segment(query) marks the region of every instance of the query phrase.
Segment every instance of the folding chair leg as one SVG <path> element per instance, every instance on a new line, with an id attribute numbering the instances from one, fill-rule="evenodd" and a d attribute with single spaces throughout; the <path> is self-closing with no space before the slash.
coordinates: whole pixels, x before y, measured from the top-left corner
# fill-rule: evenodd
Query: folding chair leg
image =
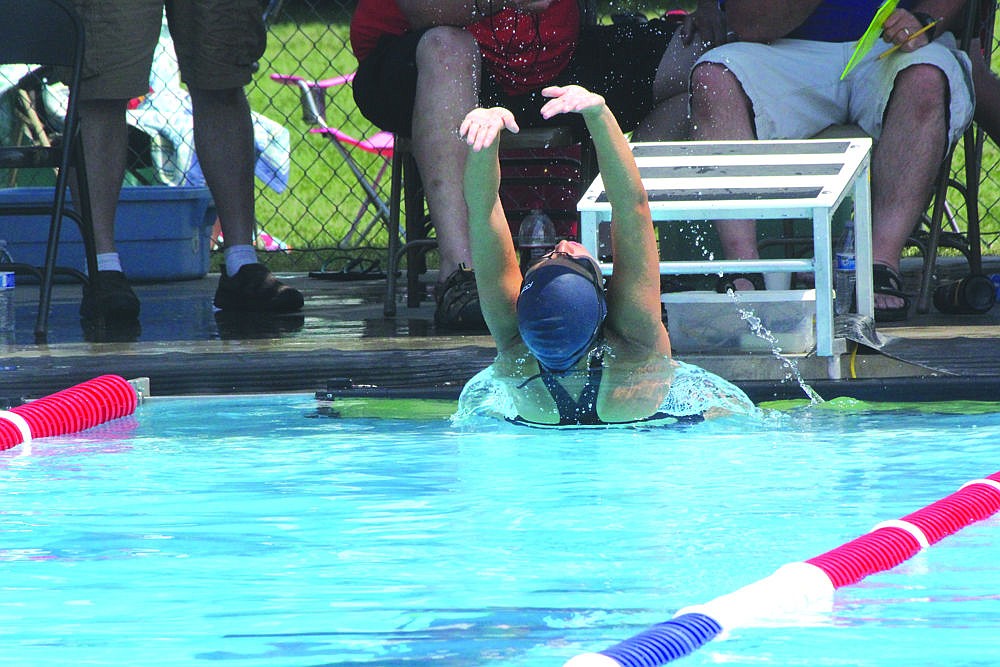
<path id="1" fill-rule="evenodd" d="M 384 317 L 393 317 L 396 313 L 396 275 L 398 271 L 400 255 L 400 205 L 402 198 L 402 164 L 404 151 L 400 148 L 397 136 L 397 143 L 393 155 L 391 167 L 391 181 L 389 215 L 387 225 L 388 237 L 388 251 L 386 285 L 386 290 L 383 308 Z"/>
<path id="2" fill-rule="evenodd" d="M 358 246 L 367 241 L 374 228 L 382 221 L 387 219 L 387 208 L 383 201 L 373 199 L 371 195 L 366 193 L 365 199 L 360 206 L 348 232 L 337 245 L 343 248 L 353 248 L 352 243 Z M 381 182 L 385 172 L 389 170 L 390 165 L 387 161 L 381 167 L 372 182 L 372 186 L 377 188 Z M 362 229 L 362 223 L 369 209 L 373 204 L 377 211 Z"/>
<path id="3" fill-rule="evenodd" d="M 424 214 L 424 195 L 422 182 L 415 161 L 410 152 L 405 166 L 407 171 L 404 183 L 404 198 L 406 210 L 407 294 L 407 304 L 411 309 L 419 306 L 423 296 L 420 283 L 420 275 L 426 271 L 425 255 L 428 249 L 436 246 L 436 241 L 426 238 L 426 218 Z"/>
<path id="4" fill-rule="evenodd" d="M 966 238 L 969 251 L 968 260 L 971 273 L 982 273 L 982 252 L 979 207 L 979 200 L 984 132 L 978 128 L 966 130 L 969 137 L 966 141 L 966 161 L 965 165 L 966 185 L 965 198 L 967 227 Z M 973 150 L 967 149 L 970 145 L 974 146 Z"/>
<path id="5" fill-rule="evenodd" d="M 948 158 L 940 170 L 934 195 L 934 201 L 927 242 L 924 251 L 921 281 L 917 304 L 917 312 L 923 314 L 929 312 L 935 270 L 948 186 L 951 157 L 950 153 Z"/>

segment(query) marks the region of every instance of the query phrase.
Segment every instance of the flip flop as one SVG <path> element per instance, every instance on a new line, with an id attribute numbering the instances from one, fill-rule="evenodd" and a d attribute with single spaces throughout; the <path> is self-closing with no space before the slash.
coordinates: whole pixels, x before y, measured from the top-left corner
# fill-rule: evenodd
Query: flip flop
<path id="1" fill-rule="evenodd" d="M 380 280 L 387 278 L 386 273 L 380 270 L 379 261 L 361 258 L 355 258 L 350 261 L 339 271 L 328 271 L 324 270 L 308 272 L 309 278 L 333 281 L 347 281 Z"/>

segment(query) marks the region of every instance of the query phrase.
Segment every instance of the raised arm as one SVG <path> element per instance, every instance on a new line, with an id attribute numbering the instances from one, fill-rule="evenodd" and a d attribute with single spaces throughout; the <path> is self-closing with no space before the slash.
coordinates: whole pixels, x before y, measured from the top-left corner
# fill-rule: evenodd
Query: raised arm
<path id="1" fill-rule="evenodd" d="M 647 197 L 631 149 L 614 116 L 601 96 L 576 86 L 545 88 L 543 95 L 553 98 L 543 106 L 542 115 L 548 119 L 559 113 L 578 112 L 583 116 L 594 143 L 598 164 L 612 212 L 611 230 L 614 273 L 608 288 L 608 313 L 606 325 L 615 335 L 643 351 L 654 349 L 667 353 L 669 349 L 666 333 L 661 323 L 658 258 L 656 243 Z"/>
<path id="2" fill-rule="evenodd" d="M 508 223 L 499 198 L 500 172 L 498 153 L 501 132 L 505 130 L 517 132 L 518 128 L 511 113 L 505 109 L 497 107 L 490 109 L 475 109 L 468 114 L 460 126 L 460 133 L 469 145 L 464 177 L 464 193 L 468 211 L 471 249 L 480 304 L 485 321 L 501 354 L 519 340 L 516 304 L 521 282 L 521 275 Z"/>

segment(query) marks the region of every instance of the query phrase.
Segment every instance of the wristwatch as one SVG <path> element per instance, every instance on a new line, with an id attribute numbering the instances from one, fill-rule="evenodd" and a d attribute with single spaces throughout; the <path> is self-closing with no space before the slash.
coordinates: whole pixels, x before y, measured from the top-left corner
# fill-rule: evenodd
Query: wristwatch
<path id="1" fill-rule="evenodd" d="M 912 11 L 911 14 L 920 22 L 923 27 L 925 27 L 940 20 L 924 12 L 916 11 Z M 924 33 L 927 37 L 928 41 L 932 41 L 936 38 L 937 26 L 935 25 L 929 29 Z"/>

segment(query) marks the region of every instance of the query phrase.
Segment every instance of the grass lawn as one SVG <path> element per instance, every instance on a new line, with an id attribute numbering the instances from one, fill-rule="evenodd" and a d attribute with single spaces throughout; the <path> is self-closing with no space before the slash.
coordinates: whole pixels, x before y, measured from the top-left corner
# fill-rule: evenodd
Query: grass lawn
<path id="1" fill-rule="evenodd" d="M 290 186 L 281 194 L 263 187 L 258 190 L 258 217 L 264 229 L 299 252 L 268 257 L 271 264 L 283 269 L 316 269 L 328 262 L 334 270 L 359 253 L 382 260 L 387 238 L 380 224 L 374 236 L 362 242 L 364 249 L 346 249 L 338 247 L 363 202 L 364 193 L 334 147 L 319 136 L 308 134 L 309 127 L 302 119 L 298 90 L 269 80 L 272 72 L 300 75 L 314 80 L 354 71 L 356 63 L 348 44 L 349 9 L 324 5 L 322 9 L 287 8 L 280 21 L 270 28 L 268 51 L 261 60 L 261 69 L 248 91 L 252 107 L 290 129 L 292 154 Z M 1000 254 L 1000 151 L 987 139 L 983 161 L 983 180 L 980 198 L 984 254 Z M 348 87 L 328 91 L 327 122 L 355 136 L 367 136 L 376 131 L 356 110 Z M 381 159 L 356 150 L 353 155 L 365 173 L 376 174 Z M 956 191 L 948 195 L 960 228 L 965 228 L 965 209 Z M 615 2 L 616 11 L 641 8 L 642 2 Z M 961 146 L 953 163 L 958 171 L 965 162 Z M 383 183 L 386 200 L 388 196 L 388 173 Z M 1000 67 L 1000 56 L 994 61 Z"/>
<path id="2" fill-rule="evenodd" d="M 339 246 L 364 200 L 364 192 L 333 145 L 319 135 L 309 133 L 310 125 L 303 120 L 298 88 L 282 85 L 269 79 L 271 73 L 294 74 L 310 79 L 319 80 L 354 71 L 357 64 L 348 45 L 348 13 L 341 9 L 329 9 L 321 15 L 314 10 L 295 16 L 282 15 L 283 21 L 270 27 L 268 51 L 261 60 L 260 70 L 248 92 L 252 108 L 289 128 L 292 156 L 289 188 L 280 194 L 264 187 L 258 188 L 257 217 L 265 230 L 297 250 L 313 250 L 308 253 L 292 253 L 277 264 L 298 268 L 316 269 L 327 262 L 339 267 L 349 256 Z M 327 123 L 357 137 L 368 136 L 377 131 L 356 110 L 349 86 L 338 86 L 327 91 Z M 355 150 L 353 156 L 365 173 L 375 175 L 383 161 L 379 157 Z M 388 241 L 380 224 L 375 234 L 362 245 L 380 249 L 366 251 L 378 258 Z M 388 172 L 383 183 L 386 200 L 388 196 Z M 352 250 L 351 257 L 365 251 Z"/>

